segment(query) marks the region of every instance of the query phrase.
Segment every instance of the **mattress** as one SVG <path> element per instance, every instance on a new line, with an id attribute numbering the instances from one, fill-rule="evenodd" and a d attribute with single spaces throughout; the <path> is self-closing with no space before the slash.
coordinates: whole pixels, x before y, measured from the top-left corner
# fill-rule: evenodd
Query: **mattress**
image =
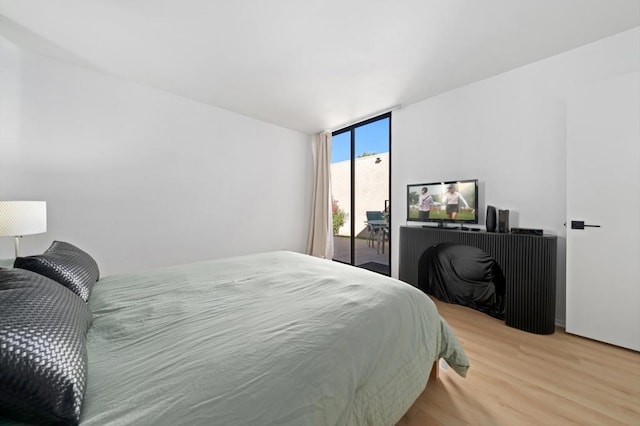
<path id="1" fill-rule="evenodd" d="M 87 336 L 89 364 L 87 386 L 81 420 L 82 425 L 391 425 L 398 421 L 424 389 L 433 361 L 442 356 L 460 375 L 465 375 L 469 363 L 457 340 L 428 297 L 410 285 L 368 271 L 291 252 L 276 252 L 182 265 L 132 274 L 105 277 L 95 287 L 89 304 L 95 318 Z"/>

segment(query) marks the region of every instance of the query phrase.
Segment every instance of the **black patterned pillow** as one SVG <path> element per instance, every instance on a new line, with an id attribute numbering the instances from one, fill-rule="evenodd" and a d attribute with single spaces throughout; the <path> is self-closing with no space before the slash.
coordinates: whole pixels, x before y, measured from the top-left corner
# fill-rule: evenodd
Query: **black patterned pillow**
<path id="1" fill-rule="evenodd" d="M 44 424 L 78 424 L 86 382 L 87 360 L 85 337 L 91 322 L 91 313 L 87 304 L 70 290 L 39 274 L 21 269 L 0 270 L 0 413 L 16 420 Z"/>
<path id="2" fill-rule="evenodd" d="M 29 270 L 38 273 L 54 280 L 70 289 L 82 298 L 85 302 L 89 300 L 90 295 L 94 285 L 99 278 L 99 271 L 97 263 L 90 255 L 69 243 L 57 241 L 54 241 L 50 247 L 41 255 L 37 255 L 25 257 L 19 257 L 15 260 L 14 267 Z"/>

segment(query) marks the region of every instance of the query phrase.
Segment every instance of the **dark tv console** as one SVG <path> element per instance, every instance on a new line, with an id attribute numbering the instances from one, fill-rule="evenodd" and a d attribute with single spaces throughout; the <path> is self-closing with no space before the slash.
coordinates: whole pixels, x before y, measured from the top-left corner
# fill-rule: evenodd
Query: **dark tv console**
<path id="1" fill-rule="evenodd" d="M 465 226 L 461 223 L 457 224 L 454 222 L 438 222 L 437 226 L 422 225 L 422 228 L 427 228 L 445 230 L 460 230 L 467 231 L 471 229 L 471 228 Z M 459 225 L 457 226 L 450 226 L 452 227 L 447 226 L 448 224 Z"/>
<path id="2" fill-rule="evenodd" d="M 468 245 L 482 249 L 493 257 L 501 267 L 506 279 L 505 310 L 505 322 L 509 326 L 537 334 L 552 334 L 555 330 L 556 279 L 557 236 L 544 236 L 494 233 L 453 230 L 445 230 L 434 227 L 413 227 L 401 226 L 400 230 L 399 279 L 417 287 L 418 283 L 418 264 L 424 251 L 435 244 L 447 242 Z"/>

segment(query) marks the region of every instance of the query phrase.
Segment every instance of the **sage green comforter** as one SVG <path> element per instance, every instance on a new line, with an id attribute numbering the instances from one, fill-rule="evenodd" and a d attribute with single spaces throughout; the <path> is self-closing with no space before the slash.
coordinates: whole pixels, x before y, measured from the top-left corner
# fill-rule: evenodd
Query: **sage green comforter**
<path id="1" fill-rule="evenodd" d="M 95 318 L 88 334 L 89 371 L 81 424 L 93 425 L 391 425 L 398 421 L 425 387 L 433 361 L 443 356 L 454 370 L 465 376 L 469 361 L 447 324 L 440 318 L 432 301 L 422 292 L 402 282 L 353 267 L 290 252 L 277 252 L 203 262 L 104 278 L 95 287 L 89 303 Z"/>

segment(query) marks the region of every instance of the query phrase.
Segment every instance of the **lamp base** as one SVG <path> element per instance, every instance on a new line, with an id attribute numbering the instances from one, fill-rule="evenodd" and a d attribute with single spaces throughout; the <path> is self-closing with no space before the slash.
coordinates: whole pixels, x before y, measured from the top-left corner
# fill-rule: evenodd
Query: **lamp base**
<path id="1" fill-rule="evenodd" d="M 14 244 L 15 246 L 15 258 L 17 258 L 19 257 L 20 241 L 21 236 L 15 236 Z"/>

